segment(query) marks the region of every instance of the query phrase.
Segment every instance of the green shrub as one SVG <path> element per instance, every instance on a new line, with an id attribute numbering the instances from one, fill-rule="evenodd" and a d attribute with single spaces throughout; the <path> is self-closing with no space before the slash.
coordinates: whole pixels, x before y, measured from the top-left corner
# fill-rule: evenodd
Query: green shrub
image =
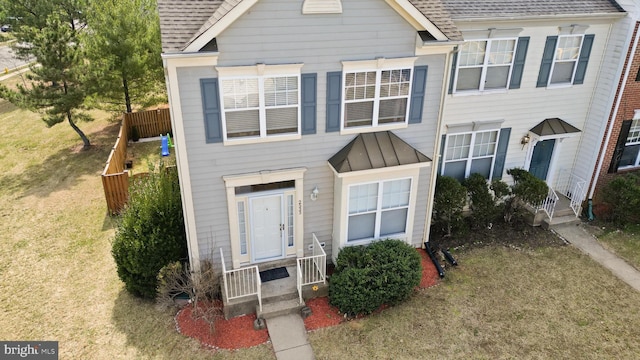
<path id="1" fill-rule="evenodd" d="M 630 173 L 624 175 L 618 176 L 603 187 L 602 194 L 605 202 L 611 206 L 611 220 L 620 225 L 632 224 L 636 224 L 640 222 L 640 214 L 638 210 L 640 207 L 640 175 Z"/>
<path id="2" fill-rule="evenodd" d="M 438 176 L 436 183 L 434 198 L 434 204 L 432 218 L 434 227 L 440 228 L 447 236 L 451 236 L 453 230 L 461 225 L 462 217 L 462 212 L 466 202 L 467 192 L 460 182 L 454 178 L 445 176 Z"/>
<path id="3" fill-rule="evenodd" d="M 469 196 L 472 213 L 470 218 L 472 225 L 476 228 L 485 228 L 490 226 L 494 221 L 498 214 L 498 210 L 494 196 L 490 193 L 487 181 L 481 174 L 475 173 L 465 180 L 464 185 L 466 188 Z"/>
<path id="4" fill-rule="evenodd" d="M 331 278 L 329 289 L 330 303 L 344 313 L 351 315 L 370 313 L 384 304 L 393 305 L 398 303 L 409 297 L 415 287 L 419 285 L 422 273 L 420 256 L 414 248 L 400 240 L 387 239 L 375 242 L 365 247 L 361 246 L 343 248 L 338 255 L 335 271 Z"/>
<path id="5" fill-rule="evenodd" d="M 153 171 L 145 178 L 133 182 L 131 188 L 129 202 L 123 211 L 116 230 L 116 234 L 112 246 L 112 254 L 116 262 L 118 275 L 125 284 L 126 289 L 133 294 L 145 298 L 155 298 L 157 286 L 157 275 L 162 267 L 172 262 L 186 258 L 187 253 L 186 244 L 186 239 L 177 172 L 175 167 L 164 169 L 164 164 L 160 164 L 159 170 Z"/>
<path id="6" fill-rule="evenodd" d="M 548 185 L 542 180 L 537 178 L 526 170 L 519 168 L 513 168 L 506 171 L 510 175 L 514 178 L 514 182 L 511 188 L 511 195 L 505 200 L 504 215 L 505 221 L 511 222 L 514 215 L 518 214 L 520 212 L 522 204 L 528 204 L 536 206 L 542 203 L 548 194 Z"/>

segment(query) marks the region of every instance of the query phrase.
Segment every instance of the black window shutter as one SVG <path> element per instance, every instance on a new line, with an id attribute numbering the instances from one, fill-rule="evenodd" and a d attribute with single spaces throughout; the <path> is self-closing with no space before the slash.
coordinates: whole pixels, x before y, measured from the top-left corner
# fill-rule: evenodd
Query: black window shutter
<path id="1" fill-rule="evenodd" d="M 506 157 L 511 130 L 511 128 L 502 128 L 500 131 L 494 164 L 494 169 L 492 177 L 494 179 L 501 179 L 503 174 Z"/>
<path id="2" fill-rule="evenodd" d="M 581 49 L 573 84 L 583 84 L 590 55 L 595 35 L 590 34 L 584 36 L 583 43 Z"/>
<path id="3" fill-rule="evenodd" d="M 537 83 L 537 87 L 545 87 L 547 86 L 555 54 L 556 44 L 559 36 L 548 36 L 545 45 L 541 64 L 538 78 Z"/>
<path id="4" fill-rule="evenodd" d="M 312 134 L 316 134 L 316 119 L 317 109 L 316 104 L 317 74 L 313 73 L 301 74 L 301 97 L 302 101 L 301 114 L 301 124 L 302 128 L 301 131 L 302 135 Z"/>
<path id="5" fill-rule="evenodd" d="M 458 51 L 455 51 L 453 55 L 452 62 L 451 72 L 448 93 L 451 94 L 453 93 L 454 85 L 456 70 L 457 65 Z"/>
<path id="6" fill-rule="evenodd" d="M 334 132 L 340 130 L 341 112 L 341 103 L 342 99 L 341 95 L 342 89 L 342 72 L 327 72 L 327 78 L 326 115 L 326 132 Z"/>
<path id="7" fill-rule="evenodd" d="M 442 135 L 441 142 L 439 157 L 437 160 L 438 161 L 437 166 L 437 174 L 440 175 L 442 174 L 443 163 L 445 158 L 445 149 L 446 135 Z"/>
<path id="8" fill-rule="evenodd" d="M 215 143 L 223 141 L 221 113 L 218 83 L 218 78 L 212 78 L 208 79 L 200 79 L 205 128 L 206 143 Z"/>
<path id="9" fill-rule="evenodd" d="M 632 120 L 626 120 L 622 122 L 621 128 L 611 161 L 610 166 L 607 173 L 615 173 L 617 172 L 622 155 L 625 148 L 626 141 L 632 124 Z"/>
<path id="10" fill-rule="evenodd" d="M 517 46 L 515 54 L 510 83 L 509 85 L 509 89 L 516 89 L 520 88 L 528 47 L 530 37 L 519 37 L 517 42 Z"/>
<path id="11" fill-rule="evenodd" d="M 412 88 L 410 109 L 408 123 L 412 124 L 421 122 L 423 113 L 425 92 L 428 67 L 426 66 L 416 66 L 414 70 Z"/>

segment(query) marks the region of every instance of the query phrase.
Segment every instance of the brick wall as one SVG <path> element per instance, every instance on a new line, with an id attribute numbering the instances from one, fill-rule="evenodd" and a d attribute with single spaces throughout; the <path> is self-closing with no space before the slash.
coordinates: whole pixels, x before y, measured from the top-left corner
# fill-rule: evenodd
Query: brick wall
<path id="1" fill-rule="evenodd" d="M 631 69 L 628 76 L 623 93 L 620 93 L 623 79 L 620 79 L 616 92 L 616 97 L 614 102 L 614 106 L 621 96 L 618 112 L 613 120 L 613 109 L 608 120 L 608 127 L 614 120 L 614 123 L 611 135 L 601 166 L 601 172 L 597 180 L 596 191 L 594 195 L 594 202 L 598 204 L 598 191 L 616 176 L 624 173 L 640 171 L 640 169 L 623 170 L 609 174 L 608 171 L 618 139 L 623 120 L 631 120 L 636 109 L 640 110 L 640 81 L 635 81 L 640 69 L 640 46 L 637 47 L 635 53 L 631 54 L 633 44 L 633 40 L 629 45 L 624 67 L 625 70 L 631 60 Z M 637 22 L 634 31 L 632 39 L 635 39 L 640 26 L 640 22 Z"/>

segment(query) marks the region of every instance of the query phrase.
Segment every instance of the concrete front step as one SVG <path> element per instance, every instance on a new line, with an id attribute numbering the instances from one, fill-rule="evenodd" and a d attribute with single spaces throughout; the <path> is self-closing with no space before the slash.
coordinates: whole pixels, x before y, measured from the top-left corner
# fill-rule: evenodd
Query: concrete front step
<path id="1" fill-rule="evenodd" d="M 548 230 L 557 226 L 571 224 L 577 224 L 581 222 L 581 221 L 572 211 L 571 215 L 559 216 L 555 216 L 550 222 L 548 218 L 543 219 L 541 226 L 546 230 Z"/>
<path id="2" fill-rule="evenodd" d="M 257 318 L 268 319 L 284 315 L 299 313 L 300 311 L 305 305 L 304 300 L 301 305 L 298 298 L 294 299 L 286 300 L 270 303 L 264 304 L 261 312 L 259 306 L 256 306 L 256 314 Z"/>

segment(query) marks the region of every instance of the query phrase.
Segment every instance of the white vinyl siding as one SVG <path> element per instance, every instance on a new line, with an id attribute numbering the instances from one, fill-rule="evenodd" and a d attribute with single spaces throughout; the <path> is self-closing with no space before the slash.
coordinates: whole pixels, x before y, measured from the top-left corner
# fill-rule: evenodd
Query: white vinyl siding
<path id="1" fill-rule="evenodd" d="M 474 173 L 479 173 L 488 179 L 492 171 L 494 163 L 497 146 L 498 134 L 498 130 L 484 131 L 463 133 L 447 135 L 446 139 L 444 165 L 442 171 L 442 175 L 449 176 L 462 180 Z"/>
<path id="2" fill-rule="evenodd" d="M 581 47 L 584 35 L 559 35 L 549 82 L 549 85 L 560 84 L 572 84 L 574 78 L 578 60 L 580 55 Z"/>
<path id="3" fill-rule="evenodd" d="M 512 71 L 517 39 L 513 38 L 506 39 L 493 39 L 477 41 L 467 41 L 462 45 L 458 58 L 456 84 L 455 91 L 478 91 L 502 89 L 507 89 Z"/>
<path id="4" fill-rule="evenodd" d="M 377 238 L 405 233 L 406 231 L 411 189 L 411 179 L 400 179 L 364 184 L 350 185 L 349 190 L 348 231 L 347 242 L 370 240 Z"/>

